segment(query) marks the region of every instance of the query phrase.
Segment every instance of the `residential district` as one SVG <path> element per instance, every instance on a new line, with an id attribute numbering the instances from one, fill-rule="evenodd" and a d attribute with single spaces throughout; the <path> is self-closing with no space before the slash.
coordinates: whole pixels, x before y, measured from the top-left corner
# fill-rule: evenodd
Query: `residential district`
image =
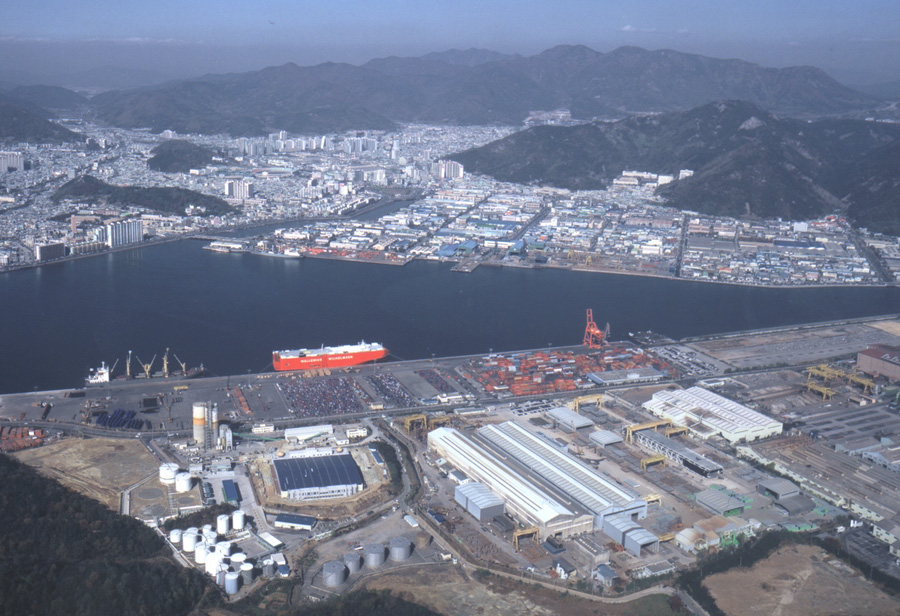
<path id="1" fill-rule="evenodd" d="M 617 272 L 752 285 L 893 284 L 900 269 L 900 240 L 853 229 L 839 214 L 811 221 L 743 220 L 707 216 L 668 208 L 653 192 L 657 186 L 691 176 L 691 170 L 682 170 L 677 176 L 625 169 L 607 190 L 579 191 L 505 183 L 467 173 L 461 165 L 444 157 L 511 134 L 512 128 L 407 125 L 393 132 L 368 131 L 314 136 L 276 133 L 264 138 L 163 134 L 96 126 L 81 120 L 61 121 L 85 136 L 85 143 L 66 146 L 21 144 L 0 155 L 0 271 L 188 236 L 207 240 L 209 249 L 296 258 L 311 257 L 364 260 L 401 265 L 414 258 L 457 262 L 458 271 L 470 271 L 482 264 Z M 164 213 L 121 204 L 91 203 L 77 197 L 53 201 L 50 197 L 67 181 L 87 174 L 114 186 L 179 187 L 225 199 L 234 208 L 231 214 L 207 216 L 203 206 L 188 205 L 183 212 Z M 209 165 L 182 173 L 153 172 L 147 165 L 155 146 L 172 139 L 185 139 L 217 153 Z M 272 229 L 254 237 L 231 237 L 229 230 L 262 226 Z"/>
<path id="2" fill-rule="evenodd" d="M 369 364 L 340 368 L 188 379 L 169 372 L 137 378 L 98 379 L 84 389 L 0 395 L 1 448 L 79 488 L 109 495 L 109 504 L 159 530 L 180 563 L 209 573 L 233 599 L 253 592 L 274 576 L 292 576 L 301 595 L 316 600 L 351 588 L 364 576 L 414 564 L 470 568 L 601 596 L 625 594 L 693 565 L 699 556 L 732 547 L 771 528 L 829 536 L 872 568 L 900 578 L 900 317 L 883 317 L 675 340 L 651 332 L 635 333 L 630 341 L 611 342 L 587 313 L 583 345 L 464 357 Z M 230 505 L 204 526 L 184 517 L 216 503 Z"/>

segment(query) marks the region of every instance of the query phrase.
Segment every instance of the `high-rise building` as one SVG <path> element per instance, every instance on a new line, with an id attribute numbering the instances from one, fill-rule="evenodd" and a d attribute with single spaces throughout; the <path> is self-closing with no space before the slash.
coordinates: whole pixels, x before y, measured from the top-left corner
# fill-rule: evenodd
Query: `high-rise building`
<path id="1" fill-rule="evenodd" d="M 109 248 L 113 248 L 143 241 L 143 235 L 142 220 L 135 218 L 106 224 L 104 228 L 105 232 L 105 236 L 104 241 Z"/>
<path id="2" fill-rule="evenodd" d="M 22 154 L 17 152 L 0 152 L 0 173 L 4 173 L 10 171 L 23 171 L 25 162 Z"/>
<path id="3" fill-rule="evenodd" d="M 432 164 L 431 167 L 432 174 L 441 179 L 461 179 L 464 175 L 464 169 L 463 165 L 455 161 L 447 160 L 439 160 Z"/>
<path id="4" fill-rule="evenodd" d="M 228 180 L 225 184 L 225 195 L 227 198 L 240 199 L 247 199 L 253 196 L 253 183 L 242 180 Z"/>

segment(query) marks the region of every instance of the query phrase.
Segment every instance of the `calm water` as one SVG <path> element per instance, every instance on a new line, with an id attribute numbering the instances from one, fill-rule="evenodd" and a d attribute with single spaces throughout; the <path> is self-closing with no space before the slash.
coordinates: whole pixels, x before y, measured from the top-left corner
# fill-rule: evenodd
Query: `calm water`
<path id="1" fill-rule="evenodd" d="M 355 343 L 361 340 L 383 342 L 397 358 L 410 359 L 581 343 L 586 308 L 591 307 L 598 322 L 610 321 L 614 340 L 626 337 L 628 331 L 650 329 L 676 337 L 805 322 L 900 312 L 900 288 L 817 289 L 756 289 L 646 278 L 546 270 L 480 268 L 471 274 L 451 273 L 449 265 L 417 262 L 401 267 L 307 259 L 289 260 L 242 254 L 221 254 L 203 250 L 201 241 L 182 241 L 0 275 L 0 393 L 79 386 L 90 367 L 121 358 L 117 372 L 121 374 L 129 348 L 146 363 L 157 353 L 154 370 L 161 369 L 161 357 L 167 346 L 191 367 L 201 363 L 219 375 L 266 371 L 274 349 Z"/>

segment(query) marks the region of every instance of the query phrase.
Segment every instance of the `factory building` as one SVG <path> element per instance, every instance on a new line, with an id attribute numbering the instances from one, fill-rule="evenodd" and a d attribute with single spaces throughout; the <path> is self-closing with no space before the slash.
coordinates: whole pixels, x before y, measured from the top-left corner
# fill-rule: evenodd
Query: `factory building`
<path id="1" fill-rule="evenodd" d="M 282 498 L 297 500 L 314 500 L 350 496 L 361 491 L 364 486 L 361 472 L 350 454 L 344 454 L 318 457 L 277 460 L 274 463 Z"/>
<path id="2" fill-rule="evenodd" d="M 547 416 L 556 424 L 558 428 L 566 432 L 571 433 L 586 429 L 593 428 L 593 423 L 584 416 L 574 412 L 566 407 L 561 406 L 552 409 L 547 412 Z"/>
<path id="3" fill-rule="evenodd" d="M 334 432 L 332 424 L 324 424 L 322 425 L 306 426 L 302 427 L 286 429 L 284 435 L 286 440 L 295 440 L 299 442 L 306 442 L 314 440 L 318 438 L 330 436 Z"/>
<path id="4" fill-rule="evenodd" d="M 442 427 L 428 433 L 428 445 L 437 455 L 485 486 L 504 501 L 508 512 L 526 524 L 536 526 L 541 537 L 556 535 L 566 537 L 593 530 L 593 517 L 589 512 L 574 505 L 567 507 L 561 503 L 561 498 L 555 495 L 552 488 L 542 485 L 528 477 L 524 469 L 514 468 L 486 449 L 455 429 Z"/>
<path id="5" fill-rule="evenodd" d="M 626 517 L 642 519 L 647 516 L 647 503 L 631 490 L 620 485 L 609 477 L 589 467 L 565 451 L 559 449 L 511 420 L 500 424 L 484 426 L 477 431 L 478 435 L 537 474 L 549 483 L 585 507 L 595 515 L 595 526 L 602 526 L 605 516 Z"/>
<path id="6" fill-rule="evenodd" d="M 477 482 L 470 482 L 456 486 L 454 494 L 454 499 L 480 522 L 487 522 L 498 516 L 503 515 L 505 510 L 503 501 L 482 484 Z"/>
<path id="7" fill-rule="evenodd" d="M 643 404 L 644 408 L 654 415 L 688 427 L 693 435 L 703 439 L 719 435 L 731 443 L 744 441 L 749 442 L 781 434 L 783 427 L 781 423 L 747 407 L 700 387 L 695 386 L 685 390 L 655 392 L 651 399 Z"/>
<path id="8" fill-rule="evenodd" d="M 704 507 L 714 514 L 726 517 L 739 515 L 743 514 L 746 504 L 744 500 L 720 490 L 708 489 L 697 493 L 696 498 L 696 502 Z"/>
<path id="9" fill-rule="evenodd" d="M 723 469 L 721 465 L 703 456 L 692 451 L 678 442 L 651 429 L 634 432 L 633 437 L 638 443 L 651 450 L 662 454 L 692 471 L 704 477 L 721 476 Z"/>
<path id="10" fill-rule="evenodd" d="M 643 528 L 631 519 L 622 517 L 607 517 L 602 524 L 603 532 L 610 537 L 617 543 L 624 546 L 626 550 L 639 557 L 643 549 L 655 552 L 659 552 L 659 538 L 651 532 Z"/>
<path id="11" fill-rule="evenodd" d="M 273 523 L 274 527 L 282 529 L 292 530 L 311 531 L 317 522 L 316 518 L 308 516 L 292 514 L 282 514 L 277 515 Z"/>
<path id="12" fill-rule="evenodd" d="M 880 344 L 872 345 L 857 354 L 857 369 L 873 377 L 884 377 L 892 381 L 896 381 L 900 380 L 900 347 L 891 346 Z"/>

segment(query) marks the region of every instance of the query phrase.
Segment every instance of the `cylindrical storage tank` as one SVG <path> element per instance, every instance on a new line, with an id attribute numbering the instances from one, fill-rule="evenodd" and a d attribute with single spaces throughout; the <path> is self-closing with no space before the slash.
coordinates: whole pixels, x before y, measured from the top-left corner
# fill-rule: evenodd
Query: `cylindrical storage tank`
<path id="1" fill-rule="evenodd" d="M 247 558 L 246 554 L 240 552 L 236 552 L 230 556 L 230 563 L 234 566 L 236 570 L 243 564 L 245 563 Z"/>
<path id="2" fill-rule="evenodd" d="M 232 526 L 234 530 L 243 530 L 245 523 L 245 512 L 240 509 L 236 509 L 232 514 Z"/>
<path id="3" fill-rule="evenodd" d="M 169 535 L 169 541 L 174 544 L 178 544 L 182 541 L 182 537 L 183 531 L 180 529 L 173 529 Z"/>
<path id="4" fill-rule="evenodd" d="M 222 562 L 222 556 L 212 551 L 207 557 L 206 565 L 205 569 L 208 574 L 214 576 L 216 575 Z"/>
<path id="5" fill-rule="evenodd" d="M 206 422 L 207 404 L 203 402 L 194 402 L 192 414 L 193 422 L 193 439 L 199 444 L 201 448 L 205 447 L 205 432 Z"/>
<path id="6" fill-rule="evenodd" d="M 357 552 L 352 552 L 344 555 L 343 560 L 346 565 L 348 569 L 349 573 L 354 573 L 359 571 L 361 567 L 362 563 L 362 559 L 361 555 Z"/>
<path id="7" fill-rule="evenodd" d="M 232 547 L 232 543 L 228 541 L 219 542 L 216 546 L 216 551 L 224 557 L 230 556 Z"/>
<path id="8" fill-rule="evenodd" d="M 160 465 L 159 472 L 159 478 L 160 482 L 166 485 L 170 485 L 175 483 L 176 476 L 179 470 L 178 464 L 172 463 L 164 463 Z"/>
<path id="9" fill-rule="evenodd" d="M 263 563 L 262 567 L 264 576 L 270 578 L 274 577 L 276 569 L 274 561 L 271 559 L 266 559 Z"/>
<path id="10" fill-rule="evenodd" d="M 419 532 L 416 536 L 416 546 L 419 548 L 424 548 L 430 545 L 432 539 L 431 535 L 425 532 Z"/>
<path id="11" fill-rule="evenodd" d="M 225 585 L 226 576 L 227 572 L 227 567 L 223 566 L 224 565 L 219 565 L 217 571 L 215 575 L 215 581 L 217 585 L 221 587 Z"/>
<path id="12" fill-rule="evenodd" d="M 202 526 L 202 532 L 205 533 L 211 531 L 213 528 L 214 527 L 210 524 L 206 524 Z"/>
<path id="13" fill-rule="evenodd" d="M 240 575 L 235 572 L 228 572 L 225 576 L 225 592 L 230 595 L 236 594 L 238 592 Z"/>
<path id="14" fill-rule="evenodd" d="M 205 543 L 201 543 L 196 546 L 194 553 L 196 564 L 205 564 L 208 555 L 208 551 L 207 547 Z"/>
<path id="15" fill-rule="evenodd" d="M 229 532 L 230 528 L 230 524 L 231 516 L 226 514 L 222 514 L 217 517 L 217 521 L 216 528 L 218 534 L 224 536 Z"/>
<path id="16" fill-rule="evenodd" d="M 323 581 L 326 586 L 333 587 L 339 586 L 345 582 L 347 578 L 347 568 L 343 562 L 334 560 L 325 563 L 322 570 L 323 576 Z"/>
<path id="17" fill-rule="evenodd" d="M 186 531 L 183 535 L 182 539 L 183 543 L 183 552 L 189 553 L 194 551 L 198 540 L 198 534 L 189 532 Z"/>
<path id="18" fill-rule="evenodd" d="M 390 558 L 394 561 L 401 561 L 406 560 L 411 557 L 413 548 L 412 542 L 408 539 L 404 537 L 396 537 L 390 540 Z"/>
<path id="19" fill-rule="evenodd" d="M 219 426 L 219 416 L 218 411 L 217 404 L 213 404 L 213 407 L 210 413 L 211 427 L 214 438 L 218 438 Z"/>
<path id="20" fill-rule="evenodd" d="M 176 474 L 174 481 L 175 487 L 175 492 L 182 493 L 190 491 L 192 487 L 193 481 L 190 473 L 184 472 L 180 472 Z"/>
<path id="21" fill-rule="evenodd" d="M 372 544 L 365 546 L 364 551 L 365 564 L 369 567 L 377 567 L 385 562 L 385 546 L 382 544 Z"/>
<path id="22" fill-rule="evenodd" d="M 253 576 L 254 568 L 252 564 L 244 562 L 240 567 L 240 572 L 242 579 L 244 585 L 250 585 L 253 581 Z"/>
<path id="23" fill-rule="evenodd" d="M 206 542 L 211 545 L 216 545 L 218 536 L 215 530 L 211 529 L 203 530 L 203 537 Z"/>

